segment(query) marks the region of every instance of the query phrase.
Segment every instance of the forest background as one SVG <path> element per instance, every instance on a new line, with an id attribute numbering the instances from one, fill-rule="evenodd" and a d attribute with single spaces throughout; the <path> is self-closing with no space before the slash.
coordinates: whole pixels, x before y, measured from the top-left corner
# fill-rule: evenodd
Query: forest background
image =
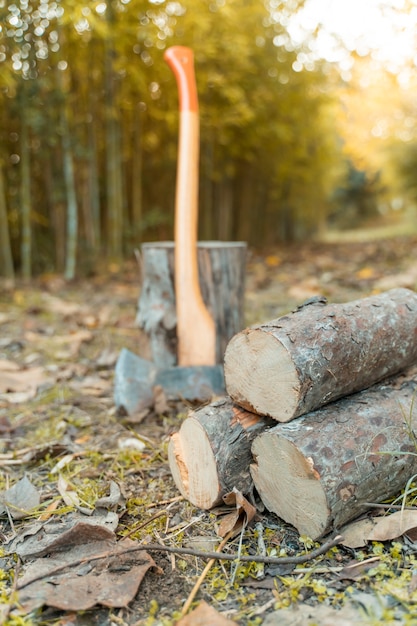
<path id="1" fill-rule="evenodd" d="M 407 59 L 400 71 L 380 62 L 370 50 L 352 50 L 343 64 L 326 61 L 317 53 L 317 28 L 300 43 L 291 38 L 289 25 L 304 4 L 303 0 L 85 0 L 0 0 L 0 274 L 11 280 L 18 274 L 26 279 L 39 273 L 58 272 L 70 279 L 130 256 L 142 241 L 173 239 L 173 228 L 178 125 L 178 99 L 175 79 L 163 59 L 164 50 L 171 45 L 188 45 L 194 50 L 200 108 L 200 239 L 245 240 L 254 248 L 266 249 L 280 242 L 300 241 L 324 235 L 325 231 L 381 222 L 415 228 L 417 192 L 416 58 Z M 400 10 L 411 15 L 417 8 L 403 1 Z"/>

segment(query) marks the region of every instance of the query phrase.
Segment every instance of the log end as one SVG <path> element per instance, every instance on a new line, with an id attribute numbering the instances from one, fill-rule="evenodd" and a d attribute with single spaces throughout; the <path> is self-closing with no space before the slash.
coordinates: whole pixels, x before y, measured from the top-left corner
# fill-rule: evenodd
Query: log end
<path id="1" fill-rule="evenodd" d="M 312 459 L 308 459 L 286 438 L 269 431 L 256 438 L 252 446 L 252 451 L 255 461 L 251 466 L 251 474 L 256 488 L 265 506 L 283 520 L 293 525 L 301 535 L 306 535 L 314 540 L 319 538 L 328 530 L 330 523 L 330 513 L 325 493 L 320 481 L 320 477 L 314 466 Z"/>
<path id="2" fill-rule="evenodd" d="M 248 410 L 258 414 L 271 417 L 281 422 L 286 422 L 296 417 L 300 395 L 300 382 L 297 371 L 288 351 L 279 340 L 266 331 L 259 329 L 248 329 L 232 337 L 227 347 L 224 360 L 224 369 L 226 388 L 229 395 L 236 403 Z"/>
<path id="3" fill-rule="evenodd" d="M 183 423 L 179 431 L 171 436 L 168 448 L 168 460 L 172 476 L 177 487 L 182 495 L 193 504 L 202 509 L 208 510 L 222 502 L 222 495 L 217 473 L 215 458 L 206 433 L 196 419 L 188 417 Z"/>

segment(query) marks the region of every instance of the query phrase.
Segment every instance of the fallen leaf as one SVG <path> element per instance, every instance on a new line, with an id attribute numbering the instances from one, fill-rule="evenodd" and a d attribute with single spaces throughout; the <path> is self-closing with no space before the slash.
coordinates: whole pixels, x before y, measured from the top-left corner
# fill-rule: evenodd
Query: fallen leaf
<path id="1" fill-rule="evenodd" d="M 134 437 L 125 437 L 120 439 L 119 437 L 117 447 L 122 450 L 125 449 L 130 449 L 138 451 L 142 451 L 146 448 L 146 444 L 138 438 Z"/>
<path id="2" fill-rule="evenodd" d="M 344 567 L 342 569 L 338 574 L 338 578 L 342 580 L 356 580 L 359 578 L 370 569 L 374 567 L 380 560 L 380 556 L 376 556 L 359 562 L 355 561 Z"/>
<path id="3" fill-rule="evenodd" d="M 10 317 L 4 313 L 0 313 L 0 325 L 7 323 L 9 320 L 10 322 Z"/>
<path id="4" fill-rule="evenodd" d="M 356 272 L 356 277 L 360 279 L 369 279 L 374 277 L 375 273 L 375 272 L 374 268 L 367 266 L 362 268 Z"/>
<path id="5" fill-rule="evenodd" d="M 78 495 L 75 491 L 68 489 L 68 484 L 66 480 L 60 475 L 57 482 L 57 487 L 58 491 L 62 498 L 64 502 L 67 506 L 72 506 L 79 507 L 80 503 Z"/>
<path id="6" fill-rule="evenodd" d="M 4 394 L 12 392 L 29 393 L 35 393 L 40 385 L 53 382 L 52 376 L 48 373 L 46 373 L 43 367 L 32 367 L 34 368 L 7 370 L 2 370 L 2 374 L 0 380 L 0 394 Z M 8 399 L 6 395 L 4 399 Z"/>
<path id="7" fill-rule="evenodd" d="M 123 502 L 123 499 L 119 485 L 114 481 L 110 481 L 110 494 L 98 499 L 95 504 L 95 508 L 105 508 L 107 509 L 115 506 Z"/>
<path id="8" fill-rule="evenodd" d="M 0 359 L 0 371 L 18 371 L 20 368 L 19 364 L 13 361 L 6 359 Z"/>
<path id="9" fill-rule="evenodd" d="M 58 474 L 61 470 L 72 462 L 76 456 L 74 453 L 70 453 L 72 454 L 66 454 L 59 459 L 55 466 L 51 469 L 50 473 L 51 475 Z"/>
<path id="10" fill-rule="evenodd" d="M 385 516 L 376 518 L 374 527 L 369 534 L 368 539 L 378 541 L 386 541 L 398 538 L 399 537 L 409 530 L 417 528 L 417 510 L 404 510 Z"/>
<path id="11" fill-rule="evenodd" d="M 204 601 L 201 601 L 197 608 L 177 622 L 176 621 L 177 626 L 231 626 L 237 623 L 228 619 Z"/>
<path id="12" fill-rule="evenodd" d="M 373 518 L 367 518 L 354 521 L 341 528 L 340 533 L 343 538 L 340 543 L 345 546 L 351 548 L 357 548 L 365 546 L 367 543 L 369 534 L 374 526 Z"/>
<path id="13" fill-rule="evenodd" d="M 267 266 L 273 268 L 278 267 L 281 263 L 281 258 L 276 255 L 269 255 L 265 257 L 265 262 Z"/>
<path id="14" fill-rule="evenodd" d="M 90 518 L 77 511 L 67 514 L 64 518 L 53 518 L 43 523 L 37 521 L 30 525 L 25 525 L 14 539 L 5 546 L 9 554 L 16 553 L 24 560 L 39 556 L 43 556 L 51 552 L 70 546 L 74 543 L 79 542 L 79 537 L 85 530 L 86 525 L 91 525 L 94 529 L 94 536 L 98 539 L 111 536 L 108 532 L 115 531 L 118 525 L 119 519 L 116 513 L 96 510 Z M 90 531 L 86 531 L 87 537 Z"/>
<path id="15" fill-rule="evenodd" d="M 115 533 L 103 527 L 98 528 L 90 524 L 77 524 L 63 537 L 58 538 L 48 549 L 47 555 L 29 563 L 25 569 L 23 577 L 19 581 L 17 588 L 19 593 L 19 604 L 28 612 L 45 605 L 63 610 L 85 610 L 99 604 L 109 607 L 126 607 L 134 597 L 147 571 L 151 568 L 162 573 L 145 549 L 135 550 L 139 544 L 131 539 L 123 539 L 117 543 Z"/>
<path id="16" fill-rule="evenodd" d="M 252 521 L 256 514 L 256 508 L 243 496 L 241 492 L 234 488 L 233 491 L 223 496 L 223 500 L 226 505 L 236 507 L 234 511 L 225 515 L 219 525 L 218 533 L 220 537 L 225 537 L 230 531 L 234 537 L 236 535 Z"/>
<path id="17" fill-rule="evenodd" d="M 67 301 L 57 297 L 50 294 L 43 294 L 43 299 L 46 305 L 47 310 L 53 313 L 61 314 L 65 317 L 68 317 L 80 312 L 84 309 L 79 304 Z"/>
<path id="18" fill-rule="evenodd" d="M 341 533 L 343 537 L 342 544 L 351 548 L 356 548 L 364 546 L 369 541 L 387 541 L 395 539 L 406 533 L 411 531 L 417 528 L 417 510 L 406 510 L 393 513 L 389 515 L 370 518 L 352 522 L 341 529 Z"/>
<path id="19" fill-rule="evenodd" d="M 43 343 L 47 342 L 57 347 L 68 345 L 68 352 L 62 353 L 62 356 L 76 356 L 79 351 L 80 347 L 83 342 L 90 342 L 93 338 L 93 334 L 87 330 L 80 330 L 64 335 L 55 335 L 49 336 L 42 333 L 38 333 L 31 331 L 27 331 L 25 334 L 25 339 L 30 342 L 39 343 L 39 342 Z"/>
<path id="20" fill-rule="evenodd" d="M 74 380 L 69 383 L 70 388 L 80 391 L 84 394 L 95 396 L 101 396 L 106 394 L 112 387 L 112 381 L 103 379 L 99 376 L 88 376 L 79 381 Z"/>
<path id="21" fill-rule="evenodd" d="M 341 609 L 338 609 L 320 604 L 314 607 L 304 604 L 299 603 L 295 606 L 278 610 L 268 615 L 263 622 L 263 626 L 316 626 L 319 624 L 321 626 L 344 626 L 363 625 L 362 614 L 351 603 L 347 602 Z"/>
<path id="22" fill-rule="evenodd" d="M 40 496 L 38 491 L 26 476 L 25 476 L 9 489 L 8 489 L 0 494 L 0 513 L 4 513 L 8 509 L 12 517 L 17 520 L 25 518 L 30 514 L 32 510 L 38 507 L 40 503 Z"/>
<path id="23" fill-rule="evenodd" d="M 308 278 L 291 286 L 288 290 L 288 295 L 295 300 L 304 301 L 311 297 L 315 296 L 320 294 L 321 288 L 317 279 L 315 278 Z"/>
<path id="24" fill-rule="evenodd" d="M 119 355 L 119 351 L 108 349 L 110 348 L 105 348 L 98 357 L 96 361 L 96 365 L 100 368 L 113 368 L 117 361 Z"/>

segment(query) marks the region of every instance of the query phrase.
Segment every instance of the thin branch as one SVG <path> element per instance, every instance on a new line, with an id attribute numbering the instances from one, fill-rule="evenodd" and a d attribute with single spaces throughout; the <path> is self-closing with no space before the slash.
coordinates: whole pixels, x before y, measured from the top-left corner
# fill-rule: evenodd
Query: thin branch
<path id="1" fill-rule="evenodd" d="M 417 510 L 417 507 L 413 506 L 409 506 L 403 507 L 402 505 L 386 504 L 372 503 L 368 502 L 364 502 L 363 505 L 364 506 L 371 508 L 380 508 L 386 510 Z"/>
<path id="2" fill-rule="evenodd" d="M 213 566 L 217 559 L 213 558 L 208 561 L 205 567 L 194 586 L 182 608 L 181 612 L 180 617 L 184 617 L 188 611 L 194 599 L 212 566 Z M 219 554 L 223 548 L 226 544 L 228 540 L 232 537 L 232 532 L 229 532 L 219 545 L 218 549 Z"/>
<path id="3" fill-rule="evenodd" d="M 343 539 L 343 535 L 337 535 L 312 551 L 301 555 L 290 557 L 249 556 L 245 555 L 241 556 L 220 552 L 208 552 L 196 550 L 189 548 L 171 547 L 158 544 L 142 544 L 124 549 L 117 550 L 75 560 L 75 561 L 61 565 L 48 572 L 35 577 L 18 585 L 16 590 L 20 590 L 39 580 L 45 579 L 62 571 L 68 568 L 73 568 L 79 565 L 97 560 L 106 559 L 125 554 L 142 551 L 149 552 L 155 551 L 194 556 L 205 559 L 211 559 L 247 562 L 263 563 L 272 565 L 304 563 L 324 554 L 330 549 L 340 543 Z"/>

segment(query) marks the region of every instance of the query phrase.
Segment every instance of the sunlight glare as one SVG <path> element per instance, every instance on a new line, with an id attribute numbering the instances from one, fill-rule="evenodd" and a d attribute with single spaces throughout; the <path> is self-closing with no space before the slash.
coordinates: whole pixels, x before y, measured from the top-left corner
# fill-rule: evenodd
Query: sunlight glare
<path id="1" fill-rule="evenodd" d="M 412 59 L 415 53 L 417 14 L 417 6 L 405 10 L 404 0 L 307 0 L 302 10 L 294 17 L 288 29 L 294 43 L 299 44 L 317 29 L 315 52 L 317 56 L 331 62 L 342 63 L 351 52 L 356 51 L 361 57 L 371 53 L 374 59 L 384 63 L 391 63 L 397 72 L 407 60 Z"/>

